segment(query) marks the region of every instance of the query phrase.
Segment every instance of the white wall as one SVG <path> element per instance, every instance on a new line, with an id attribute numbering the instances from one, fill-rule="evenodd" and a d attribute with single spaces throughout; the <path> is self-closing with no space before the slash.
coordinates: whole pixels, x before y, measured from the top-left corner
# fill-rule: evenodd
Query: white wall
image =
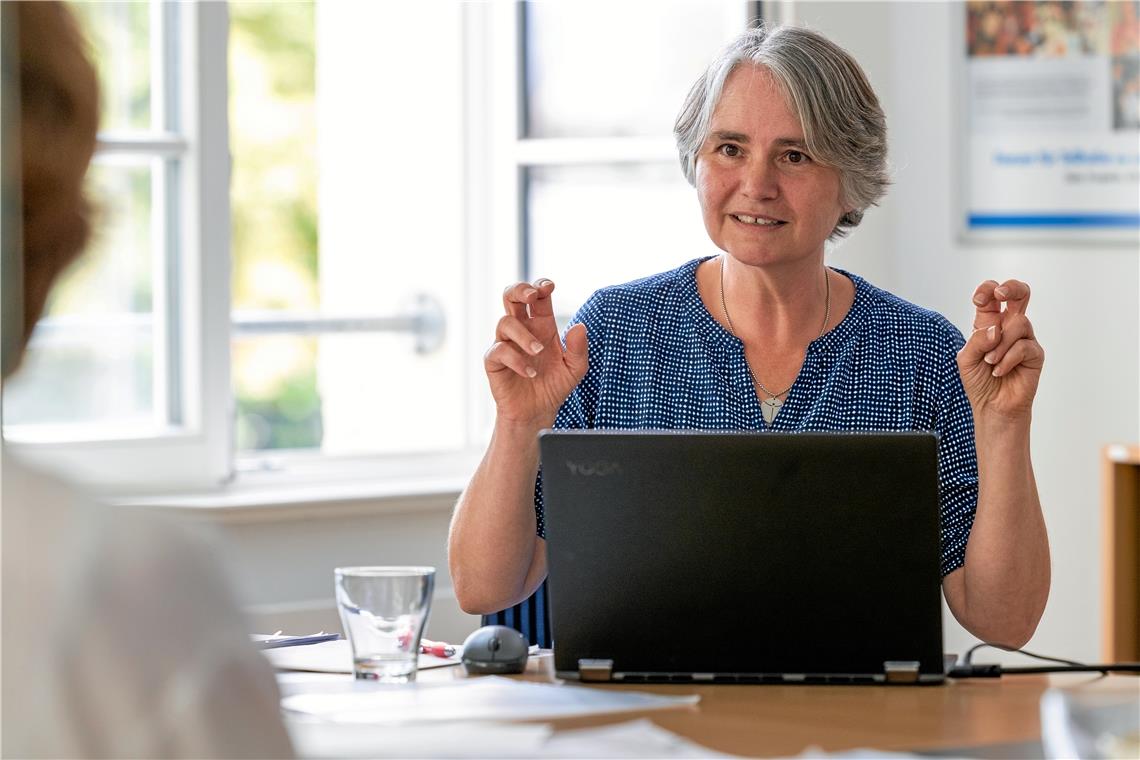
<path id="1" fill-rule="evenodd" d="M 460 642 L 478 626 L 479 618 L 461 612 L 456 601 L 446 562 L 447 529 L 456 493 L 441 493 L 414 497 L 359 499 L 276 507 L 258 506 L 250 509 L 212 510 L 214 514 L 201 515 L 210 508 L 196 508 L 184 512 L 208 523 L 220 534 L 218 556 L 233 577 L 239 599 L 251 617 L 254 631 L 271 633 L 280 629 L 292 634 L 342 630 L 334 603 L 333 572 L 336 567 L 358 565 L 428 565 L 437 568 L 432 609 L 425 635 L 434 640 Z"/>
<path id="2" fill-rule="evenodd" d="M 857 271 L 884 271 L 880 283 L 907 299 L 939 311 L 967 333 L 974 315 L 970 299 L 974 286 L 986 279 L 1020 278 L 1031 284 L 1033 292 L 1029 313 L 1048 358 L 1034 409 L 1033 458 L 1052 548 L 1054 582 L 1047 610 L 1029 650 L 1092 661 L 1100 655 L 1101 628 L 1100 529 L 1100 457 L 1103 444 L 1140 441 L 1140 254 L 1134 246 L 970 244 L 959 241 L 952 226 L 956 115 L 953 96 L 953 62 L 962 42 L 953 35 L 964 9 L 960 3 L 805 3 L 797 6 L 797 17 L 849 48 L 864 65 L 887 111 L 895 183 L 883 208 L 868 216 L 887 216 L 887 239 L 875 238 L 876 250 L 858 249 L 868 265 L 852 256 L 849 265 Z M 947 624 L 947 650 L 960 652 L 973 639 L 952 622 Z M 849 247 L 855 251 L 861 229 Z"/>
<path id="3" fill-rule="evenodd" d="M 860 63 L 880 98 L 885 109 L 890 115 L 891 91 L 886 85 L 891 75 L 892 53 L 876 31 L 886 27 L 890 18 L 890 8 L 888 3 L 839 3 L 800 3 L 791 8 L 785 4 L 785 14 L 791 13 L 797 21 L 825 33 L 847 49 Z M 869 209 L 860 225 L 848 238 L 837 243 L 828 253 L 829 264 L 858 274 L 879 287 L 894 291 L 895 280 L 890 253 L 893 242 L 895 213 L 894 208 L 895 192 L 891 190 L 878 208 Z"/>

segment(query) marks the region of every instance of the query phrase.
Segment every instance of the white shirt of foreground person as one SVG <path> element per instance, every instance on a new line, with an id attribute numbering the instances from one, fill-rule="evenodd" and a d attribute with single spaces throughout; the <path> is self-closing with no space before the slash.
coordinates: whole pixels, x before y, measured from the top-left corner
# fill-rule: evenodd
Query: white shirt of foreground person
<path id="1" fill-rule="evenodd" d="M 278 692 L 271 668 L 250 643 L 245 625 L 213 560 L 200 543 L 158 515 L 93 503 L 59 480 L 33 470 L 4 450 L 2 456 L 2 652 L 2 756 L 12 757 L 291 757 L 293 752 L 280 717 Z"/>

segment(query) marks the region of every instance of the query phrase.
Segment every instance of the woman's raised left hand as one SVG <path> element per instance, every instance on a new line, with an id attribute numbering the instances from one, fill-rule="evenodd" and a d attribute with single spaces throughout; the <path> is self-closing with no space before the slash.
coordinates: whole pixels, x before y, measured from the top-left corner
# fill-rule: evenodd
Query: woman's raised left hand
<path id="1" fill-rule="evenodd" d="M 976 312 L 973 332 L 956 358 L 962 381 L 975 416 L 992 413 L 1013 420 L 1029 418 L 1044 362 L 1044 351 L 1035 336 L 1032 324 L 1026 315 L 1030 292 L 1029 285 L 1018 280 L 1008 280 L 1000 284 L 991 279 L 978 285 L 973 295 Z"/>

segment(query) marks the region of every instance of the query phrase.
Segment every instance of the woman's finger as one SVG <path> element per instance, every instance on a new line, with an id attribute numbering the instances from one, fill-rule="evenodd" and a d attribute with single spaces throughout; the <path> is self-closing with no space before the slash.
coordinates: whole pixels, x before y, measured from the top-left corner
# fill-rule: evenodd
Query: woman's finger
<path id="1" fill-rule="evenodd" d="M 1035 339 L 1022 339 L 1013 344 L 1005 353 L 1002 359 L 994 368 L 992 372 L 994 377 L 1001 377 L 1007 375 L 1015 369 L 1022 366 L 1031 369 L 1042 369 L 1044 361 L 1044 350 Z"/>
<path id="2" fill-rule="evenodd" d="M 1026 312 L 1030 296 L 1030 288 L 1028 284 L 1020 280 L 1012 279 L 1004 282 L 994 289 L 994 295 L 1001 301 L 1005 303 L 1007 311 L 1017 314 L 1022 314 Z"/>
<path id="3" fill-rule="evenodd" d="M 1000 327 L 995 324 L 975 329 L 959 352 L 958 357 L 959 366 L 964 369 L 983 363 L 983 357 L 999 344 Z"/>
<path id="4" fill-rule="evenodd" d="M 525 319 L 528 315 L 527 307 L 539 293 L 530 283 L 518 282 L 507 286 L 504 290 L 502 296 L 504 312 L 519 319 Z"/>
<path id="5" fill-rule="evenodd" d="M 995 297 L 994 292 L 998 285 L 996 281 L 991 279 L 979 284 L 973 293 L 972 300 L 976 308 L 976 312 L 973 324 L 975 330 L 987 328 L 999 320 L 1001 309 L 1001 302 Z"/>
<path id="6" fill-rule="evenodd" d="M 570 328 L 566 333 L 564 359 L 565 363 L 578 382 L 584 377 L 589 367 L 589 344 L 587 330 L 584 324 L 578 323 Z"/>
<path id="7" fill-rule="evenodd" d="M 512 342 L 528 354 L 535 355 L 542 351 L 544 346 L 527 328 L 520 319 L 512 315 L 504 315 L 497 323 L 495 335 L 497 341 L 504 342 Z"/>
<path id="8" fill-rule="evenodd" d="M 534 282 L 532 287 L 536 290 L 536 294 L 530 302 L 530 315 L 533 317 L 552 317 L 554 313 L 552 302 L 551 295 L 555 287 L 554 282 L 546 278 L 540 278 Z"/>
<path id="9" fill-rule="evenodd" d="M 537 376 L 537 370 L 530 365 L 527 358 L 518 347 L 511 343 L 505 342 L 497 342 L 484 354 L 484 365 L 488 374 L 503 371 L 511 371 L 522 377 L 533 378 Z"/>
<path id="10" fill-rule="evenodd" d="M 997 345 L 983 356 L 983 360 L 989 365 L 998 365 L 1010 347 L 1020 340 L 1034 337 L 1033 327 L 1029 319 L 1023 314 L 1014 314 L 1008 313 L 1003 316 L 999 329 L 1000 339 Z"/>

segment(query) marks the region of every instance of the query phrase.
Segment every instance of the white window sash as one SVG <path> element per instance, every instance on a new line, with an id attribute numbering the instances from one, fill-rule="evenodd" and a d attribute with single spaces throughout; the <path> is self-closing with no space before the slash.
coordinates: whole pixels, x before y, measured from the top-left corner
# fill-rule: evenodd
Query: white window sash
<path id="1" fill-rule="evenodd" d="M 178 13 L 177 38 L 156 44 L 155 56 L 163 56 L 168 73 L 175 44 L 180 49 L 180 65 L 175 68 L 181 100 L 169 105 L 161 82 L 152 82 L 162 117 L 159 132 L 144 135 L 101 135 L 103 153 L 165 156 L 182 154 L 176 188 L 181 206 L 175 214 L 157 213 L 158 218 L 173 216 L 173 228 L 159 231 L 178 252 L 173 261 L 165 260 L 156 276 L 165 278 L 167 286 L 154 289 L 175 301 L 155 300 L 155 320 L 168 338 L 159 343 L 177 355 L 155 357 L 176 372 L 176 394 L 182 403 L 171 402 L 171 415 L 178 423 L 165 430 L 135 434 L 91 427 L 89 438 L 61 443 L 29 439 L 7 441 L 12 450 L 47 468 L 58 470 L 91 486 L 120 493 L 141 491 L 201 489 L 219 485 L 230 477 L 232 466 L 229 324 L 230 234 L 227 87 L 228 7 L 223 3 L 156 3 L 156 13 Z M 182 125 L 177 134 L 168 133 L 169 107 L 176 107 Z M 157 198 L 165 203 L 166 194 L 160 189 Z M 179 323 L 175 330 L 168 316 Z"/>

